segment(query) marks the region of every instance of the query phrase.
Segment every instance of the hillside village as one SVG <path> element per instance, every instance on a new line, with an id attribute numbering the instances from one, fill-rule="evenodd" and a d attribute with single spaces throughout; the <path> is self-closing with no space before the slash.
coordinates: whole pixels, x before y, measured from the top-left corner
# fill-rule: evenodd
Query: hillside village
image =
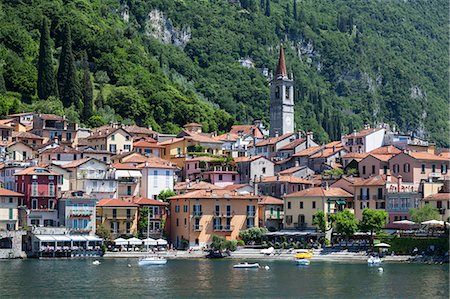
<path id="1" fill-rule="evenodd" d="M 92 251 L 99 251 L 102 238 L 106 236 L 111 240 L 133 236 L 161 240 L 178 249 L 201 248 L 211 243 L 213 235 L 223 236 L 228 240 L 238 239 L 240 231 L 254 227 L 265 227 L 271 231 L 317 231 L 313 219 L 319 210 L 328 215 L 348 210 L 361 220 L 363 209 L 385 210 L 389 215 L 386 229 L 397 229 L 405 226 L 393 222 L 410 219 L 409 210 L 428 204 L 437 209 L 442 220 L 448 221 L 450 214 L 450 196 L 448 186 L 449 150 L 436 148 L 433 143 L 396 132 L 386 124 L 365 128 L 326 144 L 317 144 L 311 132 L 294 131 L 293 79 L 288 77 L 281 47 L 276 75 L 271 84 L 270 131 L 257 120 L 251 125 L 234 125 L 229 132 L 219 135 L 214 132 L 203 132 L 201 123 L 187 123 L 178 135 L 158 133 L 150 128 L 113 123 L 92 129 L 81 127 L 61 116 L 28 112 L 9 115 L 0 121 L 1 142 L 0 149 L 0 234 L 1 246 L 12 246 L 11 239 L 22 243 L 20 236 L 27 234 L 24 242 L 26 249 L 43 255 L 49 249 L 42 244 L 54 244 L 63 251 L 83 240 Z"/>

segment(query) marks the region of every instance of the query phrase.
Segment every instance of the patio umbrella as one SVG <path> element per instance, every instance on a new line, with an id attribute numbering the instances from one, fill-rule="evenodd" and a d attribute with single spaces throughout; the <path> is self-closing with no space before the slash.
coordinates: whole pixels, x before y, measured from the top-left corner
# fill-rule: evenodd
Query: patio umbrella
<path id="1" fill-rule="evenodd" d="M 142 245 L 142 240 L 141 240 L 137 238 L 133 237 L 134 238 L 131 238 L 127 240 L 130 245 Z"/>
<path id="2" fill-rule="evenodd" d="M 422 225 L 433 226 L 443 226 L 445 225 L 444 221 L 432 220 L 428 220 L 430 221 L 425 221 L 421 223 Z"/>
<path id="3" fill-rule="evenodd" d="M 126 245 L 128 244 L 128 240 L 127 240 L 123 238 L 117 238 L 119 239 L 115 239 L 114 242 L 117 245 Z"/>
<path id="4" fill-rule="evenodd" d="M 396 221 L 393 222 L 393 224 L 401 224 L 408 225 L 412 225 L 416 224 L 415 222 L 405 219 L 404 220 Z"/>
<path id="5" fill-rule="evenodd" d="M 160 239 L 155 240 L 157 241 L 157 245 L 167 245 L 168 244 L 166 240 L 160 238 Z"/>
<path id="6" fill-rule="evenodd" d="M 158 245 L 157 240 L 150 238 L 145 239 L 143 240 L 144 244 L 145 245 L 154 246 Z"/>
<path id="7" fill-rule="evenodd" d="M 388 248 L 392 246 L 386 243 L 379 243 L 375 245 L 374 246 L 374 247 L 383 248 Z"/>

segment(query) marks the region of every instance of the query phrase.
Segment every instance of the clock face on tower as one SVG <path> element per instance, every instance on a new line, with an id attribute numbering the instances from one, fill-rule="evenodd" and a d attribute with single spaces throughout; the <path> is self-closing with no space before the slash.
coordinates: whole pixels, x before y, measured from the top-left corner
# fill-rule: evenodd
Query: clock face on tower
<path id="1" fill-rule="evenodd" d="M 290 126 L 292 122 L 292 120 L 290 116 L 286 116 L 285 119 L 285 121 L 286 125 Z"/>

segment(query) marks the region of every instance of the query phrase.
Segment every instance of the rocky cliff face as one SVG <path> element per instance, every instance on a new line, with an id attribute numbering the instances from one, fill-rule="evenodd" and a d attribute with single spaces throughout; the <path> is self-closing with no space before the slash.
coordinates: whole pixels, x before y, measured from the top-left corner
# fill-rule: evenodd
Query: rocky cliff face
<path id="1" fill-rule="evenodd" d="M 168 44 L 173 44 L 177 46 L 184 47 L 188 43 L 191 38 L 191 31 L 190 27 L 184 25 L 179 29 L 175 28 L 171 20 L 164 15 L 164 13 L 157 9 L 153 9 L 155 10 L 150 11 L 146 22 L 145 33 L 147 36 L 152 37 L 157 39 L 163 43 Z"/>

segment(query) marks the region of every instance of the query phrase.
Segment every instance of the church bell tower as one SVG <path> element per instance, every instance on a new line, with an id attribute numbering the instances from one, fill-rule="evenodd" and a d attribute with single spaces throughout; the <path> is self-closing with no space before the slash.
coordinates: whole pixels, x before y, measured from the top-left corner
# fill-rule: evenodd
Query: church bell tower
<path id="1" fill-rule="evenodd" d="M 288 78 L 287 74 L 283 47 L 280 46 L 279 58 L 275 76 L 271 82 L 270 91 L 270 136 L 282 135 L 288 133 L 294 133 L 294 86 L 293 88 L 294 81 Z"/>

